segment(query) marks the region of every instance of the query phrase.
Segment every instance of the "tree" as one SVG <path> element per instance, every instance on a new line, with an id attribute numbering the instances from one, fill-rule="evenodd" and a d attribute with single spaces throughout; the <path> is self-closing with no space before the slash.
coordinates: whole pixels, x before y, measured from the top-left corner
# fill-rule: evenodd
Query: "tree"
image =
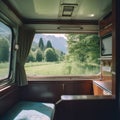
<path id="1" fill-rule="evenodd" d="M 37 44 L 34 40 L 32 43 L 31 49 L 34 53 L 38 48 L 38 42 Z"/>
<path id="2" fill-rule="evenodd" d="M 8 40 L 4 39 L 1 39 L 0 37 L 0 62 L 7 62 L 9 59 L 9 45 Z"/>
<path id="3" fill-rule="evenodd" d="M 49 39 L 47 42 L 46 48 L 53 48 L 52 45 L 52 44 Z"/>
<path id="4" fill-rule="evenodd" d="M 88 62 L 86 61 L 91 62 L 89 61 L 97 63 L 100 53 L 100 41 L 98 36 L 96 35 L 79 34 L 75 35 L 76 34 L 70 34 L 67 36 L 68 40 L 68 50 L 69 54 L 73 57 L 74 55 L 74 58 L 82 62 Z"/>
<path id="5" fill-rule="evenodd" d="M 42 38 L 40 38 L 39 43 L 39 45 L 38 45 L 41 50 L 44 51 L 45 48 L 44 43 Z"/>
<path id="6" fill-rule="evenodd" d="M 36 61 L 40 61 L 38 62 L 42 61 L 43 57 L 43 55 L 41 49 L 39 48 L 36 53 Z"/>
<path id="7" fill-rule="evenodd" d="M 65 56 L 65 55 L 66 54 L 61 51 L 57 49 L 55 49 L 55 51 L 57 55 L 57 57 L 59 61 L 63 61 Z"/>
<path id="8" fill-rule="evenodd" d="M 35 62 L 35 56 L 33 55 L 33 51 L 31 49 L 27 58 L 27 62 Z"/>
<path id="9" fill-rule="evenodd" d="M 55 52 L 52 48 L 47 48 L 45 51 L 45 59 L 47 62 L 51 62 L 59 60 L 58 59 L 57 54 Z"/>

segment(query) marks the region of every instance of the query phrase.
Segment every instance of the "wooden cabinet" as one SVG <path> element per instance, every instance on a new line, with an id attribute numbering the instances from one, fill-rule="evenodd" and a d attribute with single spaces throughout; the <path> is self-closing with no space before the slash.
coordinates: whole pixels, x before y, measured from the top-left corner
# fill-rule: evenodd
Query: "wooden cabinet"
<path id="1" fill-rule="evenodd" d="M 108 80 L 112 81 L 112 76 L 113 66 L 112 68 L 113 64 L 113 48 L 114 50 L 113 45 L 113 38 L 112 36 L 113 32 L 112 34 L 113 28 L 112 13 L 109 13 L 108 15 L 99 21 L 100 29 L 99 36 L 100 34 L 101 42 L 101 59 L 100 57 L 101 65 L 101 77 L 102 81 L 104 81 Z M 99 88 L 98 88 L 94 87 L 99 90 L 96 91 L 100 91 L 102 92 L 98 94 L 108 94 L 104 91 L 103 93 L 103 89 L 102 91 L 100 85 Z M 96 86 L 98 87 L 98 85 Z M 112 84 L 111 85 L 112 87 Z"/>
<path id="2" fill-rule="evenodd" d="M 112 33 L 112 24 L 108 25 L 110 26 L 105 27 L 105 28 L 100 30 L 100 35 L 101 37 L 106 35 L 110 33 Z"/>
<path id="3" fill-rule="evenodd" d="M 93 84 L 94 94 L 95 95 L 103 95 L 103 90 L 95 84 Z"/>
<path id="4" fill-rule="evenodd" d="M 64 92 L 62 92 L 66 95 L 93 95 L 92 82 L 92 80 L 80 80 L 82 81 L 70 82 L 64 82 Z"/>
<path id="5" fill-rule="evenodd" d="M 105 81 L 93 81 L 93 83 L 94 95 L 112 95 L 112 81 L 111 80 L 107 80 Z"/>
<path id="6" fill-rule="evenodd" d="M 99 22 L 100 28 L 100 37 L 102 37 L 110 33 L 112 33 L 112 14 L 111 13 L 108 15 Z"/>
<path id="7" fill-rule="evenodd" d="M 107 16 L 100 21 L 100 29 L 101 29 L 107 26 L 112 23 L 112 14 L 110 12 Z"/>

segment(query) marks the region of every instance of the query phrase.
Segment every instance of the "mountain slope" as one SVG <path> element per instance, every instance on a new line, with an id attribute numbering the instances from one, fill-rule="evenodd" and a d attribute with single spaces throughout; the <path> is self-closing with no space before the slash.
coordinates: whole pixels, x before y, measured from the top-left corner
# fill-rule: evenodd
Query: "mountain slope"
<path id="1" fill-rule="evenodd" d="M 67 53 L 67 42 L 65 38 L 60 36 L 61 37 L 57 37 L 53 35 L 37 34 L 36 34 L 33 41 L 34 41 L 34 45 L 35 43 L 38 44 L 40 39 L 41 38 L 42 38 L 45 46 L 48 40 L 52 43 L 52 45 L 54 48 L 59 50 L 65 53 Z"/>

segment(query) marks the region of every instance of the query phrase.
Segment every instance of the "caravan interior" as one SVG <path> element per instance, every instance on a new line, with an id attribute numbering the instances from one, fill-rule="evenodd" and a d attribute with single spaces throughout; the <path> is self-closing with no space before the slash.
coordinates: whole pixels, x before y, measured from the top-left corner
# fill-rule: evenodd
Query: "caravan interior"
<path id="1" fill-rule="evenodd" d="M 117 0 L 0 0 L 0 119 L 3 120 L 45 120 L 117 120 L 118 104 L 117 96 L 119 93 L 115 90 L 119 90 L 116 77 L 116 45 L 117 33 L 117 19 L 116 15 Z"/>

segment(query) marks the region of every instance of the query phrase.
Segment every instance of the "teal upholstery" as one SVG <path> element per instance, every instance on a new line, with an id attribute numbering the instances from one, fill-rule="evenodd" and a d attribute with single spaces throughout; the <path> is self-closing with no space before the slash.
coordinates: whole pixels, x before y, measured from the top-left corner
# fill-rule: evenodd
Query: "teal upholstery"
<path id="1" fill-rule="evenodd" d="M 5 115 L 4 116 L 2 119 L 3 120 L 52 120 L 54 115 L 55 109 L 55 108 L 54 104 L 50 103 L 35 102 L 27 101 L 22 101 L 17 104 Z"/>

